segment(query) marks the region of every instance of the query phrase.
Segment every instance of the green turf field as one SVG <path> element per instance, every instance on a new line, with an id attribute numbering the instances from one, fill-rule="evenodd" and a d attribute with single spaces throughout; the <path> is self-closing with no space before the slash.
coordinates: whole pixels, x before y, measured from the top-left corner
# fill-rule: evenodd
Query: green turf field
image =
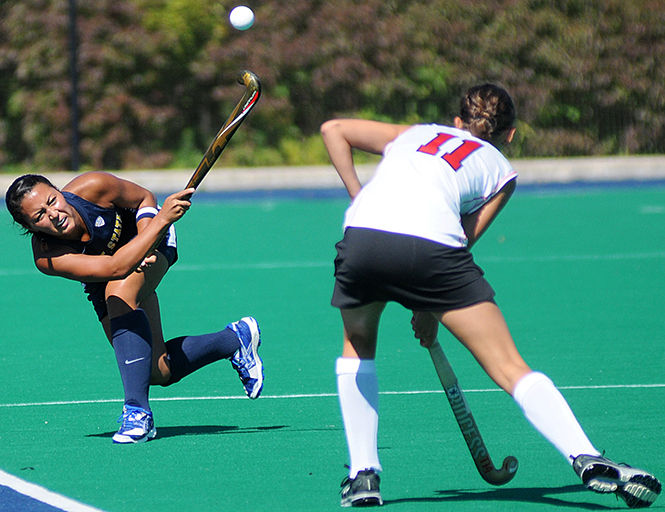
<path id="1" fill-rule="evenodd" d="M 170 388 L 152 388 L 158 439 L 142 445 L 120 447 L 110 442 L 121 407 L 122 392 L 115 360 L 78 283 L 39 275 L 32 265 L 28 242 L 3 212 L 0 224 L 4 255 L 0 268 L 2 327 L 0 407 L 0 469 L 108 512 L 133 510 L 166 512 L 236 510 L 267 511 L 339 511 L 339 483 L 344 476 L 347 454 L 336 395 L 334 363 L 341 346 L 339 314 L 329 306 L 334 251 L 347 201 L 340 199 L 295 199 L 209 200 L 201 197 L 178 225 L 180 259 L 159 288 L 165 336 L 205 333 L 250 313 L 259 320 L 263 333 L 262 355 L 267 369 L 264 395 L 257 401 L 246 400 L 236 374 L 225 360 L 206 368 Z M 665 291 L 665 186 L 520 190 L 473 252 L 486 273 L 524 357 L 534 368 L 545 372 L 559 385 L 593 442 L 611 458 L 644 467 L 664 479 L 665 369 L 663 298 Z M 521 466 L 513 482 L 496 489 L 479 478 L 426 353 L 411 336 L 408 313 L 393 304 L 387 308 L 381 328 L 377 364 L 381 391 L 380 454 L 383 462 L 382 491 L 387 507 L 395 512 L 440 510 L 471 511 L 601 510 L 626 508 L 622 501 L 585 491 L 561 456 L 531 428 L 509 396 L 499 392 L 474 361 L 448 334 L 440 335 L 496 465 L 507 455 L 517 456 Z M 662 496 L 651 509 L 665 509 Z"/>

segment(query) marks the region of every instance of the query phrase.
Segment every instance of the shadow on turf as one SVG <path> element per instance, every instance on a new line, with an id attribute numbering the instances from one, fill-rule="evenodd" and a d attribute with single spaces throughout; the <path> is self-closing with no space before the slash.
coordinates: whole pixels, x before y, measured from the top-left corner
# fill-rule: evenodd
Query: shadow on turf
<path id="1" fill-rule="evenodd" d="M 246 434 L 277 430 L 288 428 L 286 425 L 246 427 L 219 425 L 201 425 L 199 426 L 183 426 L 161 427 L 157 428 L 157 435 L 156 440 L 172 437 L 199 435 L 214 435 L 230 433 L 237 433 Z M 85 437 L 92 437 L 111 438 L 115 433 L 115 431 L 95 434 L 90 434 Z"/>
<path id="2" fill-rule="evenodd" d="M 558 487 L 510 488 L 492 489 L 483 491 L 469 490 L 444 490 L 436 491 L 437 497 L 408 498 L 389 500 L 384 500 L 384 504 L 399 503 L 436 503 L 474 501 L 503 501 L 528 502 L 560 508 L 567 508 L 593 510 L 611 510 L 617 507 L 598 504 L 563 500 L 551 497 L 554 494 L 565 494 L 575 492 L 590 492 L 581 485 L 577 484 Z"/>

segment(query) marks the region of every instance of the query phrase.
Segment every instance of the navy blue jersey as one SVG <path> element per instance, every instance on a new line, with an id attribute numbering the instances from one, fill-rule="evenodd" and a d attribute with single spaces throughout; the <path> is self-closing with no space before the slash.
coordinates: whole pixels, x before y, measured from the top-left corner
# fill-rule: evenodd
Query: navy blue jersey
<path id="1" fill-rule="evenodd" d="M 68 203 L 74 207 L 82 218 L 90 235 L 91 239 L 86 242 L 81 242 L 81 252 L 90 255 L 112 255 L 120 247 L 137 235 L 136 218 L 136 210 L 121 208 L 103 208 L 72 193 L 63 191 L 63 195 Z"/>
<path id="2" fill-rule="evenodd" d="M 85 242 L 61 239 L 41 234 L 34 234 L 47 244 L 51 242 L 57 245 L 65 245 L 80 253 L 90 255 L 113 255 L 118 248 L 123 246 L 137 234 L 136 217 L 136 210 L 117 207 L 105 208 L 64 190 L 62 193 L 66 201 L 75 208 L 83 220 L 91 239 Z M 105 299 L 105 290 L 107 282 L 83 282 L 84 290 L 93 305 L 100 321 L 107 313 Z M 174 226 L 172 224 L 167 235 L 157 248 L 162 253 L 166 256 L 171 266 L 177 259 L 176 238 Z"/>

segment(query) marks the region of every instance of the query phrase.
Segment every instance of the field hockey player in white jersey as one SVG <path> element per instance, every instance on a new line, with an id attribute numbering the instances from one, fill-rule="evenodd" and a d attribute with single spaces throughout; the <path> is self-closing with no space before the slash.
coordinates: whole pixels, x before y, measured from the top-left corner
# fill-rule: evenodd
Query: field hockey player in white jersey
<path id="1" fill-rule="evenodd" d="M 468 349 L 495 383 L 512 396 L 534 427 L 565 457 L 590 491 L 618 494 L 630 507 L 645 507 L 654 502 L 662 487 L 658 480 L 648 472 L 605 459 L 588 439 L 563 396 L 545 374 L 532 370 L 520 356 L 499 308 L 494 301 L 494 292 L 469 251 L 510 199 L 518 176 L 499 149 L 514 137 L 515 108 L 507 91 L 493 84 L 471 87 L 461 99 L 461 108 L 453 127 L 433 124 L 409 126 L 354 119 L 334 119 L 323 124 L 320 131 L 332 162 L 353 201 L 346 213 L 343 239 L 336 245 L 335 280 L 332 305 L 340 309 L 343 323 L 343 352 L 336 365 L 339 398 L 350 457 L 349 475 L 342 483 L 341 506 L 381 505 L 379 473 L 382 469 L 377 450 L 378 412 L 378 385 L 374 359 L 379 321 L 387 301 L 395 301 L 413 312 L 412 327 L 422 346 L 429 347 L 435 340 L 440 322 Z M 354 166 L 352 149 L 383 155 L 372 179 L 362 187 Z"/>

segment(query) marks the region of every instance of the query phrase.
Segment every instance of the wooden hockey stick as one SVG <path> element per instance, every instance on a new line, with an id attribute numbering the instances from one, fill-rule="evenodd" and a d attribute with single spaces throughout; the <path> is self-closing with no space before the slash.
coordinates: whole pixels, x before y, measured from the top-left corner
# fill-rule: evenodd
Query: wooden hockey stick
<path id="1" fill-rule="evenodd" d="M 261 86 L 258 77 L 250 71 L 244 70 L 238 78 L 239 83 L 245 85 L 245 91 L 242 97 L 219 131 L 206 151 L 201 161 L 187 184 L 185 188 L 197 188 L 203 179 L 216 161 L 239 126 L 257 102 L 261 93 Z"/>
<path id="2" fill-rule="evenodd" d="M 459 386 L 457 378 L 437 338 L 429 349 L 429 351 L 437 374 L 446 394 L 456 420 L 460 428 L 477 469 L 483 479 L 490 484 L 499 486 L 507 483 L 514 477 L 518 467 L 518 462 L 515 457 L 509 456 L 505 458 L 500 469 L 495 468 L 466 400 Z"/>

